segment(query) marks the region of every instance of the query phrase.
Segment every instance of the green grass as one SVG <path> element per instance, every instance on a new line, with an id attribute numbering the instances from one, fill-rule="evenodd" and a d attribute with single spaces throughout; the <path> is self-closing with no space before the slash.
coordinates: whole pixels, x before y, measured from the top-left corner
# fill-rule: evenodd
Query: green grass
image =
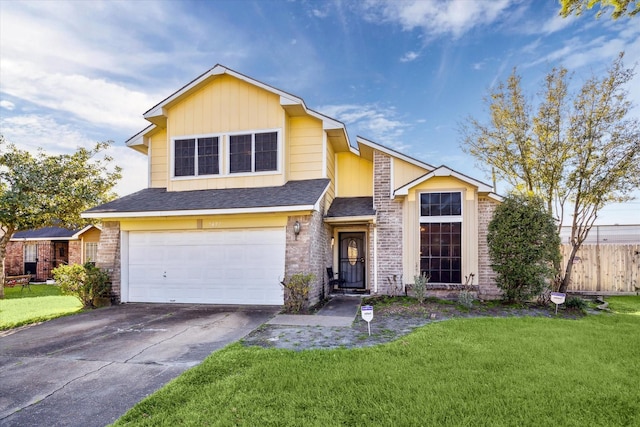
<path id="1" fill-rule="evenodd" d="M 172 426 L 176 425 L 319 426 L 357 425 L 412 426 L 432 425 L 445 426 L 537 426 L 541 425 L 598 426 L 640 425 L 640 333 L 640 317 L 626 314 L 601 314 L 574 320 L 547 318 L 492 318 L 458 319 L 430 324 L 392 343 L 364 349 L 316 350 L 299 352 L 232 345 L 214 354 L 129 411 L 116 425 Z M 640 308 L 640 300 L 625 299 L 612 303 L 613 307 L 622 306 Z"/>
<path id="2" fill-rule="evenodd" d="M 5 288 L 5 298 L 0 301 L 0 330 L 4 330 L 28 324 L 35 323 L 74 313 L 82 309 L 82 304 L 75 297 L 62 295 L 60 290 L 57 286 L 47 285 L 31 285 L 31 291 L 28 289 L 21 290 L 21 287 Z"/>
<path id="3" fill-rule="evenodd" d="M 623 297 L 606 297 L 605 301 L 609 303 L 609 308 L 615 312 L 640 316 L 640 296 L 627 296 Z"/>

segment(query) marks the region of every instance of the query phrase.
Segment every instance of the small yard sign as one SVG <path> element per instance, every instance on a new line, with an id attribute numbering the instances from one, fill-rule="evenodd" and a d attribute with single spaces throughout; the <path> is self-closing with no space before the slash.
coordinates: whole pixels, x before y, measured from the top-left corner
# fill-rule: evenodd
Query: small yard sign
<path id="1" fill-rule="evenodd" d="M 555 311 L 557 315 L 558 304 L 559 305 L 565 302 L 566 295 L 565 293 L 555 292 L 551 292 L 550 296 L 550 300 L 555 304 L 556 304 L 556 309 Z"/>
<path id="2" fill-rule="evenodd" d="M 373 318 L 373 307 L 371 306 L 362 306 L 361 309 L 361 313 L 362 319 L 366 321 L 368 325 L 368 331 L 370 337 L 370 323 Z"/>

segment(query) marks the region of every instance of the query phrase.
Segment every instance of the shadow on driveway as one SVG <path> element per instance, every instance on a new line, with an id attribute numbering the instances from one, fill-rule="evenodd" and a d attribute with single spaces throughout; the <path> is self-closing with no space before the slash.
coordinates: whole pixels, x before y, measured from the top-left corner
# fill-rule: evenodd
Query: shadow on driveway
<path id="1" fill-rule="evenodd" d="M 0 426 L 45 425 L 54 426 L 103 426 L 113 422 L 138 402 L 189 368 L 198 364 L 212 352 L 240 339 L 278 313 L 279 307 L 250 307 L 172 304 L 125 304 L 57 319 L 15 331 L 0 338 Z"/>

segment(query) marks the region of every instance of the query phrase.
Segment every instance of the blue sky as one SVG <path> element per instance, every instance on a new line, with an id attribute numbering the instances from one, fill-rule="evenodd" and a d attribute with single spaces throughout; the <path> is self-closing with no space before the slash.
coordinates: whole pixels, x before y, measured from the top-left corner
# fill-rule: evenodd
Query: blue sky
<path id="1" fill-rule="evenodd" d="M 429 1 L 425 0 L 311 1 L 109 1 L 33 2 L 0 0 L 0 133 L 23 149 L 42 147 L 49 153 L 67 152 L 95 141 L 115 140 L 111 154 L 124 169 L 124 177 L 117 190 L 121 196 L 147 186 L 146 157 L 126 148 L 123 141 L 146 126 L 142 113 L 217 63 L 300 97 L 312 108 L 344 122 L 353 140 L 357 134 L 434 165 L 444 165 L 490 183 L 490 179 L 460 147 L 459 124 L 468 116 L 487 118 L 482 99 L 497 82 L 505 80 L 515 66 L 523 77 L 523 88 L 533 97 L 550 67 L 561 64 L 573 71 L 576 86 L 594 73 L 601 73 L 621 51 L 626 51 L 625 64 L 640 62 L 640 18 L 612 21 L 607 15 L 595 20 L 592 13 L 566 19 L 559 18 L 557 0 Z M 599 224 L 640 223 L 640 199 L 604 209 Z M 636 76 L 629 88 L 632 101 L 640 105 L 640 77 Z M 498 191 L 503 193 L 508 189 L 499 183 Z"/>

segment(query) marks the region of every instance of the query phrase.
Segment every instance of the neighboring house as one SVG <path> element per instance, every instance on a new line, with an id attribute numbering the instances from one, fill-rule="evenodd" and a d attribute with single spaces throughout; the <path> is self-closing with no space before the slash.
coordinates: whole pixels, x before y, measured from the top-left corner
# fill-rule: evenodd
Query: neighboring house
<path id="1" fill-rule="evenodd" d="M 359 136 L 353 146 L 343 123 L 309 109 L 300 98 L 257 81 L 218 64 L 143 114 L 151 125 L 127 141 L 128 146 L 148 156 L 148 188 L 86 211 L 82 216 L 103 221 L 98 264 L 111 272 L 114 291 L 122 302 L 160 302 L 283 305 L 282 281 L 299 272 L 315 274 L 309 299 L 312 304 L 330 292 L 326 268 L 331 267 L 343 280 L 340 286 L 347 290 L 375 294 L 400 293 L 421 271 L 431 275 L 431 293 L 458 291 L 467 276 L 474 274 L 476 289 L 482 297 L 497 296 L 486 250 L 486 227 L 499 200 L 489 185 L 442 166 L 436 167 Z"/>
<path id="2" fill-rule="evenodd" d="M 7 275 L 15 275 L 32 274 L 35 281 L 44 281 L 52 278 L 52 270 L 62 264 L 79 264 L 97 260 L 97 250 L 100 237 L 100 228 L 90 225 L 81 229 L 71 230 L 59 227 L 49 227 L 33 230 L 19 231 L 14 234 L 7 246 L 5 265 Z"/>

